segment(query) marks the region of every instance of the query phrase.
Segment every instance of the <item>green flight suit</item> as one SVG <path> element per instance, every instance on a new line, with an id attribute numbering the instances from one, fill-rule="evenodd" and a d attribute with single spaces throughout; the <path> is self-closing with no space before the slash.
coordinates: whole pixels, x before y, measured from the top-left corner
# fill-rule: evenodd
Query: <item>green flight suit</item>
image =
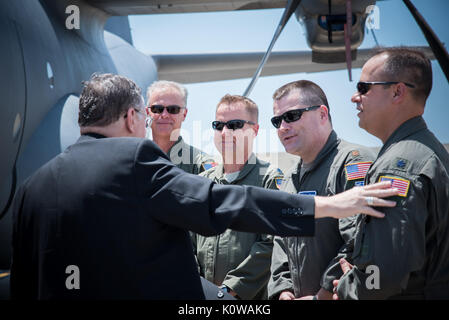
<path id="1" fill-rule="evenodd" d="M 350 251 L 343 255 L 354 267 L 341 278 L 337 290 L 339 299 L 449 299 L 449 155 L 443 146 L 428 129 L 422 117 L 415 117 L 405 122 L 388 138 L 366 176 L 366 182 L 371 184 L 383 180 L 391 180 L 400 191 L 400 195 L 391 198 L 398 202 L 395 208 L 382 208 L 386 218 L 376 219 L 361 214 L 357 219 L 357 229 L 355 239 Z"/>
<path id="2" fill-rule="evenodd" d="M 315 295 L 321 287 L 331 292 L 333 291 L 332 281 L 341 278 L 342 270 L 328 270 L 330 264 L 340 251 L 345 249 L 345 244 L 353 237 L 355 229 L 355 218 L 338 219 L 326 218 L 315 220 L 315 237 L 275 237 L 274 242 L 271 270 L 272 274 L 268 286 L 269 299 L 278 299 L 282 291 L 292 291 L 297 298 L 307 295 Z M 333 130 L 327 141 L 313 162 L 305 166 L 300 162 L 286 173 L 281 190 L 292 193 L 326 196 L 340 193 L 357 185 L 363 185 L 364 176 L 375 157 L 374 153 L 367 148 L 340 140 Z M 330 281 L 331 285 L 327 285 Z"/>
<path id="3" fill-rule="evenodd" d="M 194 174 L 198 174 L 206 170 L 215 165 L 213 157 L 194 147 L 188 144 L 187 145 L 180 135 L 175 144 L 169 149 L 167 153 L 171 161 L 178 167 L 188 173 Z"/>
<path id="4" fill-rule="evenodd" d="M 199 266 L 201 276 L 217 285 L 225 285 L 234 291 L 242 299 L 267 299 L 266 287 L 270 274 L 270 265 L 272 249 L 272 235 L 266 235 L 234 231 L 229 229 L 217 236 L 209 237 L 193 234 L 194 249 Z M 244 185 L 249 185 L 273 189 L 278 189 L 283 177 L 282 172 L 278 169 L 271 168 L 269 163 L 259 160 L 253 153 L 236 178 L 231 184 Z M 219 184 L 229 184 L 223 173 L 223 164 L 217 166 L 199 175 L 209 178 Z"/>

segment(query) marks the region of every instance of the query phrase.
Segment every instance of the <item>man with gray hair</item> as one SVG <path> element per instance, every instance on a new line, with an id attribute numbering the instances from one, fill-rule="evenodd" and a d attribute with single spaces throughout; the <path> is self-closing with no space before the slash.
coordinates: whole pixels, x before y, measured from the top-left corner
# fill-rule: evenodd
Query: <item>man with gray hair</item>
<path id="1" fill-rule="evenodd" d="M 384 183 L 330 197 L 309 198 L 250 186 L 228 186 L 215 184 L 208 179 L 187 173 L 173 165 L 164 152 L 148 139 L 144 139 L 146 118 L 140 90 L 135 83 L 125 77 L 111 74 L 95 75 L 86 82 L 80 97 L 79 116 L 81 135 L 78 141 L 46 164 L 25 181 L 16 193 L 13 208 L 13 250 L 11 272 L 11 299 L 205 299 L 187 229 L 205 235 L 216 235 L 229 228 L 241 231 L 285 235 L 313 235 L 315 218 L 332 217 L 338 218 L 362 212 L 382 217 L 381 213 L 367 205 L 367 198 L 372 199 L 374 204 L 391 206 L 395 203 L 378 198 L 398 193 Z"/>
<path id="2" fill-rule="evenodd" d="M 161 80 L 153 83 L 147 90 L 147 102 L 149 114 L 153 120 L 151 127 L 153 140 L 169 157 L 172 162 L 180 168 L 189 173 L 197 174 L 215 165 L 213 158 L 202 151 L 186 143 L 183 139 L 180 133 L 182 123 L 185 119 L 188 111 L 187 106 L 187 89 L 180 84 L 172 81 Z"/>

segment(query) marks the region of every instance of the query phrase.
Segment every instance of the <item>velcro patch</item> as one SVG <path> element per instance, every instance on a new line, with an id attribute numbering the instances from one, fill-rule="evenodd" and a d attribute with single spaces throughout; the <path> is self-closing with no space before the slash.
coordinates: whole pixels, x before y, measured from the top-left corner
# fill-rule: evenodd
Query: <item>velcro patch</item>
<path id="1" fill-rule="evenodd" d="M 206 162 L 202 164 L 205 170 L 208 170 L 218 165 L 218 163 L 210 161 Z"/>
<path id="2" fill-rule="evenodd" d="M 410 184 L 410 181 L 402 178 L 387 176 L 382 176 L 379 178 L 379 182 L 386 181 L 392 181 L 392 188 L 396 188 L 400 191 L 398 195 L 402 197 L 406 197 L 407 196 Z"/>
<path id="3" fill-rule="evenodd" d="M 354 185 L 357 186 L 364 186 L 364 180 L 360 180 L 362 181 L 356 181 Z"/>
<path id="4" fill-rule="evenodd" d="M 318 194 L 317 193 L 316 191 L 301 191 L 297 193 L 300 195 L 310 195 L 314 196 Z"/>
<path id="5" fill-rule="evenodd" d="M 283 177 L 278 177 L 280 176 L 274 178 L 275 182 L 277 188 L 280 189 L 283 181 Z"/>
<path id="6" fill-rule="evenodd" d="M 345 165 L 345 170 L 346 176 L 348 181 L 353 180 L 360 179 L 364 179 L 372 163 L 371 161 L 366 161 L 368 162 L 361 162 L 353 163 Z"/>

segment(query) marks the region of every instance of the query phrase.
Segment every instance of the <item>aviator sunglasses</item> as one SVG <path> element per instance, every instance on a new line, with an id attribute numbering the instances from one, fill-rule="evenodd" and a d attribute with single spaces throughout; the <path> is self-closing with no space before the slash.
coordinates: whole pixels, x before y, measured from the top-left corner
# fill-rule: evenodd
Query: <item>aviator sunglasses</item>
<path id="1" fill-rule="evenodd" d="M 363 82 L 361 81 L 357 83 L 357 91 L 361 94 L 366 94 L 370 89 L 372 85 L 389 85 L 401 83 L 400 81 L 396 81 L 378 82 Z M 411 84 L 405 82 L 401 82 L 403 83 L 407 86 L 411 88 L 415 88 L 415 86 Z"/>
<path id="2" fill-rule="evenodd" d="M 151 113 L 162 114 L 164 110 L 164 108 L 165 108 L 169 114 L 179 114 L 180 110 L 184 108 L 177 105 L 171 105 L 167 106 L 159 105 L 154 105 L 150 106 Z"/>
<path id="3" fill-rule="evenodd" d="M 240 129 L 247 123 L 252 125 L 256 124 L 254 122 L 245 120 L 235 119 L 236 120 L 232 120 L 225 122 L 217 121 L 213 121 L 212 124 L 212 128 L 215 130 L 222 131 L 225 125 L 228 129 L 232 130 Z"/>
<path id="4" fill-rule="evenodd" d="M 290 110 L 286 112 L 279 116 L 271 117 L 271 121 L 273 125 L 276 129 L 279 129 L 283 120 L 288 123 L 294 122 L 299 120 L 304 112 L 313 110 L 318 108 L 322 105 L 314 105 L 316 106 L 312 106 L 300 109 Z"/>

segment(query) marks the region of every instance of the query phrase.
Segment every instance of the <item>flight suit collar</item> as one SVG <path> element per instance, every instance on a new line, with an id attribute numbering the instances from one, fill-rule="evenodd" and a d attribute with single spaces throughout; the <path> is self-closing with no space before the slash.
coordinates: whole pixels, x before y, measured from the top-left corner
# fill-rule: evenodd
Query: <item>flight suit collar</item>
<path id="1" fill-rule="evenodd" d="M 253 152 L 251 154 L 247 161 L 244 165 L 236 179 L 233 182 L 233 183 L 243 179 L 244 178 L 259 164 L 259 160 L 258 159 Z M 224 170 L 224 166 L 222 162 L 221 162 L 217 165 L 215 173 L 216 171 L 215 178 L 221 183 L 226 184 L 228 183 L 226 179 L 225 180 Z"/>
<path id="2" fill-rule="evenodd" d="M 331 152 L 337 147 L 340 141 L 335 131 L 333 130 L 332 130 L 329 136 L 327 141 L 313 162 L 312 162 L 307 171 L 313 171 L 329 154 Z M 295 185 L 300 183 L 299 182 L 299 178 L 300 172 L 302 165 L 302 158 L 296 169 L 292 174 L 292 178 L 296 188 L 299 189 L 299 185 Z"/>
<path id="3" fill-rule="evenodd" d="M 408 120 L 398 127 L 393 133 L 387 140 L 379 152 L 378 158 L 392 145 L 397 142 L 403 140 L 407 137 L 423 129 L 428 128 L 424 120 L 421 116 L 419 116 Z"/>

